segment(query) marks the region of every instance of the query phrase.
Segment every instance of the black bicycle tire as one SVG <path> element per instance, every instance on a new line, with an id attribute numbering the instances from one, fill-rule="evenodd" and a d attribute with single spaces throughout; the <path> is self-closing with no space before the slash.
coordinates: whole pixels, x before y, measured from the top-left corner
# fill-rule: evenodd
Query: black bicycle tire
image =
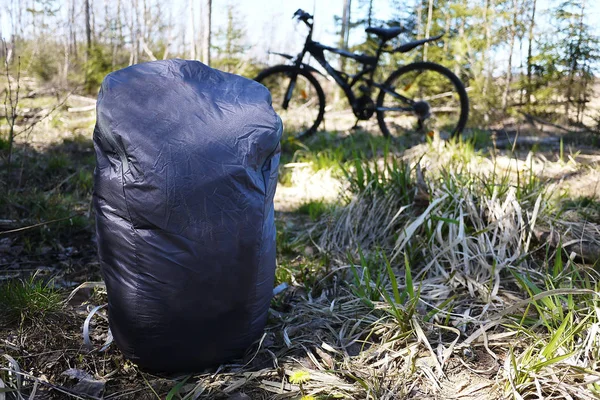
<path id="1" fill-rule="evenodd" d="M 253 79 L 259 83 L 267 77 L 272 74 L 286 72 L 293 72 L 303 76 L 315 87 L 319 101 L 319 112 L 315 121 L 311 127 L 305 131 L 294 136 L 298 139 L 304 139 L 315 133 L 319 126 L 323 121 L 325 109 L 325 95 L 321 86 L 317 80 L 310 72 L 298 67 L 287 65 L 277 65 L 263 70 Z"/>
<path id="2" fill-rule="evenodd" d="M 423 61 L 409 64 L 398 69 L 391 74 L 384 83 L 384 87 L 388 87 L 401 75 L 416 69 L 426 69 L 437 72 L 447 77 L 454 84 L 460 99 L 460 109 L 461 113 L 458 123 L 456 127 L 450 136 L 454 137 L 460 134 L 464 129 L 468 121 L 469 109 L 469 102 L 467 93 L 461 80 L 452 72 L 448 68 L 436 63 Z M 386 137 L 392 136 L 385 122 L 384 112 L 377 110 L 377 116 L 378 124 L 383 135 Z M 382 88 L 378 95 L 376 106 L 378 108 L 383 106 L 385 92 Z"/>

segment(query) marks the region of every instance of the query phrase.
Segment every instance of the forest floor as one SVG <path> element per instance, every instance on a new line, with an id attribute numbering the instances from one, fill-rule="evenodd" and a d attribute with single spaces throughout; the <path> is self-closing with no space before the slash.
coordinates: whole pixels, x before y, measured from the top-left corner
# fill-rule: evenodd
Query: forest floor
<path id="1" fill-rule="evenodd" d="M 110 340 L 105 307 L 107 300 L 97 260 L 91 202 L 94 155 L 91 138 L 94 121 L 93 101 L 64 93 L 25 88 L 16 130 L 23 133 L 17 138 L 9 176 L 5 159 L 0 166 L 0 184 L 11 189 L 0 192 L 0 400 L 60 398 L 149 399 L 268 399 L 301 398 L 400 399 L 596 398 L 600 393 L 600 310 L 598 262 L 600 255 L 600 136 L 592 132 L 565 132 L 518 119 L 491 130 L 470 129 L 462 142 L 425 141 L 417 135 L 387 142 L 375 128 L 320 132 L 304 143 L 284 142 L 276 204 L 278 263 L 275 284 L 288 283 L 288 288 L 274 297 L 265 334 L 240 361 L 194 375 L 167 378 L 148 374 L 126 360 Z"/>

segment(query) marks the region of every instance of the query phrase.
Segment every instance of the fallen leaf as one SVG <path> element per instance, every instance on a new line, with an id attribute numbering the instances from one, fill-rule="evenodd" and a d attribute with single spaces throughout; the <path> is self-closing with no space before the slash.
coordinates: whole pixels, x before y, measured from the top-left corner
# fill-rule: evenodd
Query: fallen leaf
<path id="1" fill-rule="evenodd" d="M 104 381 L 94 379 L 92 375 L 83 370 L 72 368 L 63 372 L 62 374 L 78 380 L 78 383 L 71 389 L 78 394 L 85 395 L 93 397 L 101 397 L 106 382 Z"/>

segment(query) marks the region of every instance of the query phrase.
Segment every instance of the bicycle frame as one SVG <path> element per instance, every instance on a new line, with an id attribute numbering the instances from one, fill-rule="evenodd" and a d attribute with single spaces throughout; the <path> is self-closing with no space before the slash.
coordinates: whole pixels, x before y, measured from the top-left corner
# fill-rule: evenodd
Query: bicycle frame
<path id="1" fill-rule="evenodd" d="M 326 71 L 342 89 L 348 99 L 354 113 L 358 116 L 359 108 L 359 98 L 354 94 L 353 89 L 357 82 L 362 81 L 366 83 L 367 87 L 366 94 L 370 94 L 373 87 L 383 90 L 410 106 L 408 107 L 394 107 L 393 109 L 387 108 L 381 111 L 390 110 L 410 111 L 413 110 L 414 101 L 401 95 L 379 83 L 375 82 L 373 79 L 385 42 L 381 42 L 376 52 L 375 56 L 362 55 L 327 46 L 312 40 L 313 24 L 307 21 L 303 21 L 310 28 L 303 49 L 293 61 L 295 66 L 299 68 L 306 68 L 313 72 L 318 70 L 302 62 L 307 52 L 312 55 L 315 59 Z M 340 56 L 353 59 L 362 65 L 362 70 L 354 75 L 349 75 L 335 69 L 329 64 L 325 58 L 324 51 L 329 51 L 340 55 Z M 295 84 L 294 80 L 292 80 L 286 94 L 283 107 L 287 109 Z M 343 75 L 347 75 L 345 79 Z"/>

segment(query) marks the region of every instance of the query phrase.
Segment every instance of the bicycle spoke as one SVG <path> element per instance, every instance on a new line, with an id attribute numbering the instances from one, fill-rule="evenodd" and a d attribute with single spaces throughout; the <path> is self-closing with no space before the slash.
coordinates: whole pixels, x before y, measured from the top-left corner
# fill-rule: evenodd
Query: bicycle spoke
<path id="1" fill-rule="evenodd" d="M 321 113 L 324 108 L 324 100 L 321 100 L 319 93 L 314 83 L 306 75 L 299 71 L 290 71 L 291 67 L 284 67 L 282 66 L 270 72 L 258 81 L 268 88 L 271 94 L 273 108 L 279 115 L 283 122 L 285 131 L 294 136 L 301 136 L 314 130 L 320 121 L 322 117 Z"/>
<path id="2" fill-rule="evenodd" d="M 395 88 L 391 88 L 391 90 L 387 89 L 385 87 L 381 90 L 383 90 L 388 94 L 395 99 L 411 105 L 415 103 L 414 102 L 413 100 L 404 96 L 400 94 L 395 91 Z"/>
<path id="3" fill-rule="evenodd" d="M 413 107 L 377 107 L 376 110 L 379 111 L 398 111 L 409 112 L 413 112 Z"/>
<path id="4" fill-rule="evenodd" d="M 455 84 L 449 76 L 450 72 L 439 72 L 443 67 L 430 67 L 431 64 L 422 64 L 424 67 L 415 66 L 394 76 L 393 81 L 389 81 L 387 87 L 383 87 L 377 107 L 378 117 L 382 130 L 386 129 L 388 134 L 394 135 L 403 134 L 407 132 L 438 133 L 442 136 L 451 136 L 456 130 L 462 114 L 461 101 Z M 412 107 L 406 107 L 407 103 Z"/>
<path id="5" fill-rule="evenodd" d="M 290 82 L 287 89 L 282 106 L 283 109 L 286 110 L 288 109 L 289 103 L 291 99 L 296 83 L 297 76 L 295 77 L 291 77 Z"/>

